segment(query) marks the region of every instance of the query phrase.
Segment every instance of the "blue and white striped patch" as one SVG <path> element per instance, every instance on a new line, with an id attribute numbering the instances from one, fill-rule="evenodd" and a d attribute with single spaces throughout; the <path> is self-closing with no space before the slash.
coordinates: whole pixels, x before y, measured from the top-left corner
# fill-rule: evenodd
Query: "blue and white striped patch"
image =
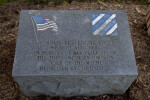
<path id="1" fill-rule="evenodd" d="M 93 35 L 117 35 L 118 33 L 118 28 L 117 23 L 116 14 L 92 14 L 92 21 L 93 31 Z"/>

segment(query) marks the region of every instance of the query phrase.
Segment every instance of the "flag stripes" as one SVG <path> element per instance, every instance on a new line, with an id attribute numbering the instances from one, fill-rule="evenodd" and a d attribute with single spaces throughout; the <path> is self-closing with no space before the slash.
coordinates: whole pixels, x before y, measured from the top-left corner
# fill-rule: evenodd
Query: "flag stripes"
<path id="1" fill-rule="evenodd" d="M 97 34 L 103 35 L 118 34 L 118 30 L 117 27 L 118 29 L 117 23 L 116 14 L 98 14 L 100 15 L 96 14 L 93 14 L 92 17 L 93 32 L 93 35 L 99 35 Z"/>
<path id="2" fill-rule="evenodd" d="M 54 21 L 50 21 L 52 20 L 46 18 L 46 19 L 41 18 L 43 17 L 37 16 L 32 16 L 32 17 L 34 20 L 36 24 L 37 30 L 38 31 L 42 31 L 48 29 L 50 29 L 55 32 L 58 32 L 58 28 L 56 23 Z"/>

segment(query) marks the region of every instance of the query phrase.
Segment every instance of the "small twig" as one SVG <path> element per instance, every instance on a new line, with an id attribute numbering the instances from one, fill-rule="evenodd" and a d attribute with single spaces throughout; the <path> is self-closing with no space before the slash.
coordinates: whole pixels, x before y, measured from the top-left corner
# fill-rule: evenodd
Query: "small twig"
<path id="1" fill-rule="evenodd" d="M 97 3 L 104 5 L 105 7 L 109 7 L 108 6 L 107 4 L 100 1 Z"/>
<path id="2" fill-rule="evenodd" d="M 147 14 L 138 7 L 135 7 L 135 9 L 137 12 L 139 14 L 143 16 L 145 16 Z"/>

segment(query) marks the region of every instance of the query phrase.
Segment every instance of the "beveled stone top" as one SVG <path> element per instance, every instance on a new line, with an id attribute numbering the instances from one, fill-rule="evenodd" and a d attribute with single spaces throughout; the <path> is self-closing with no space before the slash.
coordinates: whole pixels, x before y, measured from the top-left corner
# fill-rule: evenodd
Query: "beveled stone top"
<path id="1" fill-rule="evenodd" d="M 15 57 L 13 67 L 13 76 L 23 76 L 46 75 L 137 75 L 137 70 L 133 48 L 131 38 L 131 34 L 129 29 L 128 20 L 127 16 L 125 11 L 118 11 L 87 10 L 89 11 L 83 10 L 22 10 L 21 12 L 20 19 L 18 35 L 16 49 Z"/>

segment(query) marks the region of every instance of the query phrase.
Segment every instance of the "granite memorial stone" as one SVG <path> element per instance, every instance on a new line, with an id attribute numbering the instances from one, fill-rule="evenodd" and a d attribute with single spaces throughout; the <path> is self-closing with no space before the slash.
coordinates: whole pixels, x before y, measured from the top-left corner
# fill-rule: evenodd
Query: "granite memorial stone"
<path id="1" fill-rule="evenodd" d="M 128 22 L 128 19 L 125 11 L 105 11 L 95 10 L 91 11 L 79 10 L 21 10 L 20 20 L 17 41 L 15 57 L 13 66 L 13 70 L 12 74 L 15 80 L 18 84 L 26 96 L 35 96 L 43 94 L 53 96 L 94 96 L 102 94 L 122 94 L 128 89 L 131 84 L 136 78 L 138 74 L 135 59 Z"/>

